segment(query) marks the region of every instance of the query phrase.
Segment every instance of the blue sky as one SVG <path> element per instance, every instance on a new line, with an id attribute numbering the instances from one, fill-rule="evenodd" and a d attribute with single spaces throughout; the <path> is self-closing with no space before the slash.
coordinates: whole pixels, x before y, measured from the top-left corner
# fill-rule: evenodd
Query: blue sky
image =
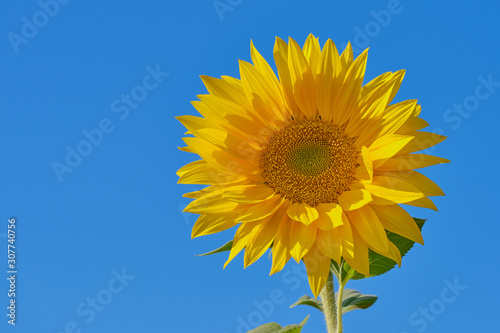
<path id="1" fill-rule="evenodd" d="M 340 1 L 266 1 L 262 0 L 178 1 L 107 1 L 32 0 L 5 3 L 0 14 L 0 148 L 1 163 L 0 222 L 0 330 L 4 332 L 208 332 L 225 333 L 242 332 L 264 322 L 297 323 L 310 314 L 304 333 L 325 332 L 323 315 L 311 307 L 287 308 L 309 290 L 303 266 L 290 262 L 281 273 L 268 277 L 271 264 L 266 256 L 244 271 L 241 255 L 223 271 L 226 255 L 194 257 L 226 243 L 233 231 L 192 240 L 189 233 L 196 217 L 180 212 L 189 201 L 180 195 L 200 187 L 177 184 L 176 169 L 196 158 L 177 149 L 185 130 L 173 117 L 196 112 L 189 102 L 206 91 L 198 75 L 239 77 L 237 59 L 250 60 L 250 39 L 271 64 L 275 35 L 285 39 L 290 36 L 302 44 L 310 32 L 319 37 L 322 44 L 330 37 L 342 48 L 349 39 L 357 50 L 370 46 L 366 79 L 370 79 L 384 72 L 406 68 L 406 76 L 396 100 L 418 99 L 432 130 L 449 137 L 431 153 L 453 160 L 450 164 L 429 168 L 424 173 L 439 183 L 448 196 L 435 200 L 440 212 L 412 209 L 412 215 L 429 219 L 423 232 L 426 245 L 415 247 L 406 257 L 401 268 L 379 277 L 348 283 L 348 287 L 379 296 L 377 303 L 368 310 L 348 313 L 344 318 L 345 332 L 452 332 L 493 331 L 497 330 L 498 287 L 498 208 L 497 146 L 500 99 L 499 33 L 499 4 L 449 1 L 393 0 L 356 2 Z M 9 217 L 16 218 L 16 326 L 8 325 L 7 226 Z"/>

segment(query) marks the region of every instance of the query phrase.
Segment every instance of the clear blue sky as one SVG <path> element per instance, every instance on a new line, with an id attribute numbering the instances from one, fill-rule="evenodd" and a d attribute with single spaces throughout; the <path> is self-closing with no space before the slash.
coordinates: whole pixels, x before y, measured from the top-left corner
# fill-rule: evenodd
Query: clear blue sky
<path id="1" fill-rule="evenodd" d="M 377 278 L 351 283 L 347 286 L 380 297 L 371 309 L 346 314 L 344 332 L 492 332 L 498 330 L 498 282 L 500 278 L 498 259 L 498 129 L 500 101 L 500 27 L 498 3 L 417 0 L 337 1 L 298 1 L 230 0 L 210 1 L 29 1 L 3 3 L 0 15 L 0 152 L 1 159 L 0 212 L 0 332 L 96 332 L 201 332 L 234 333 L 264 322 L 297 323 L 311 313 L 303 333 L 324 332 L 322 313 L 310 307 L 287 308 L 309 290 L 303 267 L 290 262 L 281 273 L 268 277 L 271 264 L 266 256 L 244 271 L 241 255 L 223 271 L 226 255 L 194 257 L 225 243 L 234 231 L 192 240 L 189 235 L 196 216 L 180 213 L 188 201 L 180 195 L 199 188 L 177 184 L 176 170 L 196 157 L 178 150 L 185 130 L 173 117 L 196 112 L 189 102 L 206 91 L 198 75 L 238 76 L 238 59 L 250 60 L 250 39 L 271 63 L 274 38 L 291 36 L 301 44 L 310 32 L 319 37 L 322 45 L 329 37 L 342 46 L 350 39 L 357 50 L 370 46 L 366 78 L 372 78 L 384 72 L 406 68 L 406 76 L 396 100 L 418 99 L 423 107 L 422 116 L 431 124 L 430 128 L 449 137 L 431 153 L 453 160 L 450 164 L 433 167 L 423 172 L 440 184 L 448 196 L 435 200 L 440 212 L 412 209 L 412 215 L 429 219 L 423 231 L 426 246 L 416 246 L 403 261 L 403 266 Z M 7 324 L 7 226 L 9 217 L 16 217 L 17 244 L 16 327 Z"/>

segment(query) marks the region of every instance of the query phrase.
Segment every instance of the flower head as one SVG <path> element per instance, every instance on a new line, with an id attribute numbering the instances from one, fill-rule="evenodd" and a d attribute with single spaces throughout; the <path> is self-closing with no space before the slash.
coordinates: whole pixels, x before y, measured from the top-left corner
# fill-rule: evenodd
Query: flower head
<path id="1" fill-rule="evenodd" d="M 317 296 L 327 279 L 331 260 L 340 263 L 342 258 L 358 272 L 369 276 L 368 248 L 401 264 L 401 255 L 397 247 L 387 238 L 386 231 L 391 231 L 416 242 L 424 243 L 419 228 L 400 204 L 436 209 L 429 197 L 444 194 L 438 186 L 415 169 L 446 162 L 443 158 L 414 153 L 440 143 L 445 137 L 420 130 L 429 125 L 419 116 L 421 108 L 414 99 L 391 104 L 403 80 L 404 71 L 385 73 L 363 85 L 367 54 L 367 50 L 354 60 L 350 44 L 340 56 L 334 43 L 329 39 L 321 50 L 317 37 L 310 35 L 302 48 L 292 39 L 287 43 L 277 37 L 274 52 L 278 77 L 251 43 L 252 64 L 240 60 L 241 79 L 202 77 L 209 94 L 199 96 L 193 104 L 203 117 L 185 116 L 178 117 L 192 136 L 183 139 L 188 146 L 180 149 L 200 155 L 201 159 L 179 169 L 180 183 L 210 185 L 204 189 L 185 195 L 193 200 L 184 211 L 200 215 L 192 230 L 192 237 L 211 234 L 237 226 L 228 263 L 244 248 L 245 267 L 254 262 L 272 246 L 272 274 L 281 270 L 290 258 L 305 262 L 312 292 Z"/>

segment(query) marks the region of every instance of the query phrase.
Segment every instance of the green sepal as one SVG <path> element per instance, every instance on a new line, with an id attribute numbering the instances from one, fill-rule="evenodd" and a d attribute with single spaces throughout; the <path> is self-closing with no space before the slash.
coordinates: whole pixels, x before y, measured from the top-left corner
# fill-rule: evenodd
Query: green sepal
<path id="1" fill-rule="evenodd" d="M 233 243 L 233 241 L 231 240 L 222 246 L 212 251 L 202 254 L 196 255 L 199 256 L 205 256 L 210 255 L 227 251 L 230 251 L 232 247 Z"/>

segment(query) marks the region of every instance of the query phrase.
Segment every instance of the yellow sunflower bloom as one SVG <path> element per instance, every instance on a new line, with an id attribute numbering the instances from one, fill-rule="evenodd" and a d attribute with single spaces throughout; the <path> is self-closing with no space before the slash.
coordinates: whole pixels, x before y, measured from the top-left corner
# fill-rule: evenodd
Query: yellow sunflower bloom
<path id="1" fill-rule="evenodd" d="M 321 50 L 317 37 L 310 35 L 302 48 L 292 39 L 287 43 L 277 37 L 273 53 L 279 77 L 251 43 L 252 64 L 240 60 L 240 79 L 224 76 L 220 79 L 201 76 L 209 94 L 196 96 L 201 100 L 192 103 L 203 117 L 183 116 L 177 117 L 192 136 L 183 139 L 187 145 L 182 150 L 199 155 L 201 159 L 186 165 L 178 171 L 179 183 L 210 185 L 202 190 L 184 195 L 194 199 L 184 211 L 200 215 L 192 230 L 192 237 L 213 234 L 238 225 L 226 266 L 243 248 L 245 267 L 256 261 L 272 246 L 272 274 L 281 270 L 290 258 L 305 262 L 312 291 L 316 297 L 323 287 L 328 276 L 331 259 L 339 263 L 343 259 L 358 272 L 369 276 L 368 248 L 401 264 L 401 253 L 387 237 L 386 230 L 423 244 L 421 232 L 413 219 L 399 204 L 436 209 L 429 197 L 444 195 L 439 186 L 414 169 L 449 162 L 443 158 L 414 153 L 440 143 L 445 137 L 420 130 L 429 124 L 419 117 L 421 108 L 414 99 L 391 104 L 403 80 L 405 71 L 388 72 L 363 85 L 367 56 L 367 50 L 354 60 L 350 44 L 340 56 L 334 43 L 329 39 Z"/>

